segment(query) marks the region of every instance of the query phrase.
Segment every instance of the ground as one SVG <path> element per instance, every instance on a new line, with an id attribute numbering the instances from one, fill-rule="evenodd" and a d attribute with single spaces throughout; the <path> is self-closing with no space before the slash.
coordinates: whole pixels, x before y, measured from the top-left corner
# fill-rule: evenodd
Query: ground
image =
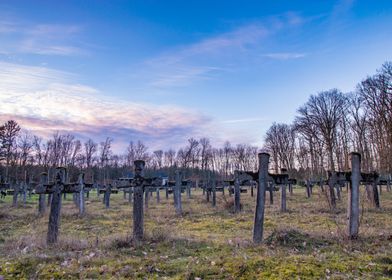
<path id="1" fill-rule="evenodd" d="M 351 241 L 346 238 L 346 213 L 347 195 L 344 190 L 336 212 L 330 212 L 326 196 L 316 188 L 311 198 L 307 200 L 304 188 L 295 188 L 293 196 L 288 194 L 288 213 L 279 213 L 279 193 L 275 193 L 275 203 L 270 206 L 267 193 L 264 240 L 262 245 L 252 245 L 252 234 L 255 203 L 255 198 L 248 193 L 241 194 L 243 208 L 240 214 L 232 214 L 232 197 L 217 194 L 217 207 L 207 203 L 200 190 L 192 193 L 190 201 L 183 194 L 183 206 L 184 214 L 180 217 L 176 215 L 171 196 L 167 201 L 162 191 L 160 205 L 152 197 L 145 215 L 145 227 L 146 237 L 142 244 L 134 245 L 130 237 L 132 232 L 132 207 L 121 193 L 112 195 L 110 209 L 106 209 L 96 194 L 92 192 L 86 206 L 87 214 L 80 218 L 70 194 L 63 203 L 59 241 L 58 245 L 51 247 L 45 245 L 48 214 L 40 218 L 37 214 L 37 197 L 32 197 L 25 206 L 11 207 L 11 197 L 0 202 L 0 279 L 193 279 L 392 279 L 392 192 L 383 191 L 381 195 L 381 209 L 377 210 L 361 194 L 361 215 L 360 236 L 359 240 Z"/>

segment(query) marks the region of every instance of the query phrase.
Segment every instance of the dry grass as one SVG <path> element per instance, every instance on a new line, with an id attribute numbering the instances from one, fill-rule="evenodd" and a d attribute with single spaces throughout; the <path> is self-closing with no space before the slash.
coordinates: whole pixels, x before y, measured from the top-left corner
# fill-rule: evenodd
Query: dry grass
<path id="1" fill-rule="evenodd" d="M 51 248 L 45 245 L 48 216 L 39 217 L 36 212 L 37 199 L 33 197 L 25 207 L 12 208 L 9 198 L 0 204 L 0 274 L 6 278 L 55 279 L 69 278 L 74 279 L 99 278 L 166 279 L 298 279 L 387 279 L 392 276 L 392 192 L 383 192 L 381 196 L 381 210 L 374 210 L 363 192 L 360 238 L 355 241 L 346 240 L 346 193 L 342 191 L 342 201 L 338 202 L 338 211 L 330 211 L 325 195 L 315 188 L 311 199 L 306 198 L 305 189 L 295 188 L 293 196 L 288 194 L 288 213 L 281 213 L 278 192 L 273 205 L 266 202 L 264 245 L 254 246 L 251 241 L 252 235 L 255 200 L 249 193 L 241 194 L 242 212 L 233 215 L 232 197 L 217 194 L 217 204 L 215 208 L 206 202 L 200 191 L 193 192 L 190 200 L 183 197 L 183 216 L 176 216 L 171 196 L 169 201 L 161 194 L 161 203 L 157 204 L 155 197 L 151 198 L 145 216 L 145 240 L 137 247 L 132 241 L 132 207 L 123 197 L 122 193 L 111 196 L 111 208 L 106 210 L 100 199 L 93 192 L 86 206 L 87 212 L 83 217 L 79 216 L 70 196 L 63 202 L 59 243 Z"/>

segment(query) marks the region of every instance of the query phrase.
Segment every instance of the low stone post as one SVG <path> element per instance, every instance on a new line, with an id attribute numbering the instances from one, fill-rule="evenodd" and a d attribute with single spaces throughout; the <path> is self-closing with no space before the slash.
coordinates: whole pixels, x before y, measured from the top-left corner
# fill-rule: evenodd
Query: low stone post
<path id="1" fill-rule="evenodd" d="M 269 190 L 270 205 L 273 205 L 274 201 L 273 196 L 274 182 L 270 182 L 269 185 L 268 191 Z"/>
<path id="2" fill-rule="evenodd" d="M 25 180 L 22 184 L 23 198 L 23 206 L 26 206 L 27 194 L 27 186 L 26 177 Z"/>
<path id="3" fill-rule="evenodd" d="M 45 213 L 46 209 L 46 195 L 44 194 L 39 194 L 39 196 L 38 211 L 39 215 L 43 215 Z M 47 183 L 47 173 L 41 173 L 40 180 L 40 185 L 45 185 L 43 184 Z"/>
<path id="4" fill-rule="evenodd" d="M 104 200 L 105 208 L 110 208 L 110 201 L 111 191 L 112 187 L 111 184 L 109 184 L 105 187 Z"/>
<path id="5" fill-rule="evenodd" d="M 287 212 L 286 192 L 287 182 L 288 181 L 286 177 L 282 185 L 281 186 L 281 212 Z M 287 169 L 282 168 L 281 171 L 282 174 L 287 175 Z"/>
<path id="6" fill-rule="evenodd" d="M 175 182 L 175 191 L 174 189 L 175 195 L 175 203 L 176 213 L 179 215 L 183 214 L 182 213 L 182 209 L 181 192 L 182 184 L 180 171 L 176 169 L 175 174 L 176 179 Z"/>
<path id="7" fill-rule="evenodd" d="M 55 181 L 51 201 L 49 218 L 47 238 L 47 242 L 49 245 L 57 243 L 59 228 L 60 220 L 60 216 L 62 197 L 62 192 L 64 185 L 66 171 L 65 168 L 59 167 L 56 170 Z"/>
<path id="8" fill-rule="evenodd" d="M 135 179 L 134 177 L 135 184 L 133 196 L 134 200 L 133 211 L 133 237 L 136 242 L 143 240 L 144 228 L 144 217 L 143 194 L 143 178 L 144 172 L 145 162 L 141 160 L 134 161 L 135 171 Z"/>
<path id="9" fill-rule="evenodd" d="M 311 197 L 311 192 L 310 181 L 309 178 L 306 182 L 306 197 L 309 198 Z"/>
<path id="10" fill-rule="evenodd" d="M 216 205 L 216 182 L 215 178 L 212 182 L 212 206 L 215 207 Z"/>
<path id="11" fill-rule="evenodd" d="M 334 171 L 332 171 L 329 179 L 328 186 L 329 184 L 329 189 L 330 201 L 332 209 L 336 209 L 336 198 L 335 194 L 336 176 L 336 172 Z"/>
<path id="12" fill-rule="evenodd" d="M 133 189 L 131 188 L 129 188 L 128 191 L 128 200 L 131 205 L 132 203 Z"/>
<path id="13" fill-rule="evenodd" d="M 47 206 L 50 207 L 52 200 L 52 196 L 53 196 L 51 192 L 49 195 L 48 193 L 47 202 Z"/>
<path id="14" fill-rule="evenodd" d="M 355 239 L 358 237 L 359 227 L 359 189 L 361 177 L 361 154 L 353 152 L 350 156 L 351 156 L 351 181 L 349 185 L 348 204 L 347 219 L 348 217 L 348 235 L 350 239 Z"/>
<path id="15" fill-rule="evenodd" d="M 377 181 L 379 180 L 374 180 L 372 184 L 373 196 L 374 205 L 378 210 L 380 207 L 380 201 L 378 189 L 378 183 Z"/>
<path id="16" fill-rule="evenodd" d="M 77 194 L 75 193 L 72 194 L 73 203 L 77 206 L 78 206 L 78 201 Z M 64 199 L 64 194 L 63 197 Z"/>
<path id="17" fill-rule="evenodd" d="M 235 175 L 234 182 L 234 212 L 237 213 L 241 211 L 240 196 L 240 187 L 239 176 L 238 171 L 235 171 L 234 177 Z"/>
<path id="18" fill-rule="evenodd" d="M 156 190 L 156 199 L 157 203 L 160 203 L 160 187 L 157 187 Z"/>
<path id="19" fill-rule="evenodd" d="M 82 174 L 79 174 L 78 182 L 80 190 L 79 191 L 78 197 L 79 199 L 79 215 L 84 215 L 85 211 L 85 205 L 84 188 L 84 173 L 80 173 Z"/>
<path id="20" fill-rule="evenodd" d="M 289 182 L 288 187 L 290 195 L 293 195 L 293 186 L 291 182 Z"/>
<path id="21" fill-rule="evenodd" d="M 323 194 L 324 192 L 324 188 L 323 183 L 324 185 L 324 180 L 322 179 L 320 179 L 320 189 Z"/>
<path id="22" fill-rule="evenodd" d="M 190 182 L 186 182 L 186 187 L 187 199 L 190 199 L 191 197 L 191 189 Z"/>
<path id="23" fill-rule="evenodd" d="M 262 242 L 263 236 L 264 209 L 265 203 L 265 192 L 267 187 L 268 167 L 270 155 L 267 153 L 259 153 L 258 156 L 259 165 L 259 169 L 258 173 L 259 173 L 257 192 L 256 207 L 254 223 L 253 234 L 253 242 L 257 244 Z"/>
<path id="24" fill-rule="evenodd" d="M 340 201 L 341 199 L 341 187 L 339 184 L 335 186 L 336 188 L 337 200 Z"/>
<path id="25" fill-rule="evenodd" d="M 14 189 L 13 198 L 13 202 L 12 206 L 15 207 L 19 206 L 18 205 L 18 195 L 20 190 L 19 185 L 17 182 L 14 186 L 13 191 Z"/>
<path id="26" fill-rule="evenodd" d="M 146 210 L 147 210 L 149 206 L 149 202 L 150 192 L 149 187 L 145 187 L 144 190 L 144 206 Z"/>

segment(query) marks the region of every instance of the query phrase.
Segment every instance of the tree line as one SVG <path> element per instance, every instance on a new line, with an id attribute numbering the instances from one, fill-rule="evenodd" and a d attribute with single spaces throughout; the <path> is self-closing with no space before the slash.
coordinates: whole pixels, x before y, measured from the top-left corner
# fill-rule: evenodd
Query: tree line
<path id="1" fill-rule="evenodd" d="M 290 175 L 300 179 L 313 178 L 326 178 L 326 171 L 344 171 L 349 169 L 349 153 L 354 150 L 362 154 L 363 171 L 376 171 L 386 174 L 392 173 L 392 93 L 392 62 L 385 62 L 375 75 L 368 77 L 359 83 L 354 92 L 344 93 L 337 89 L 323 91 L 309 97 L 308 101 L 298 109 L 294 122 L 290 124 L 280 123 L 273 123 L 266 133 L 263 148 L 271 154 L 272 168 L 277 174 L 282 167 L 288 169 Z M 0 126 L 0 173 L 3 181 L 19 181 L 31 176 L 58 166 L 64 166 L 75 173 L 79 170 L 87 172 L 92 180 L 102 180 L 124 176 L 133 168 L 133 161 L 137 159 L 145 160 L 147 170 L 154 171 L 160 170 L 169 173 L 177 167 L 187 171 L 189 175 L 214 174 L 226 179 L 236 170 L 256 170 L 258 147 L 246 144 L 232 145 L 226 141 L 222 147 L 213 147 L 209 138 L 190 138 L 185 145 L 177 150 L 172 149 L 150 151 L 142 141 L 131 141 L 123 153 L 117 154 L 112 150 L 113 139 L 109 137 L 98 143 L 91 139 L 83 142 L 72 134 L 56 132 L 47 140 L 22 129 L 16 121 L 10 120 Z"/>
<path id="2" fill-rule="evenodd" d="M 104 141 L 98 143 L 91 139 L 83 142 L 72 134 L 56 132 L 50 138 L 45 140 L 41 137 L 32 134 L 26 130 L 21 129 L 20 125 L 15 120 L 10 120 L 0 127 L 0 150 L 1 174 L 4 181 L 18 181 L 25 180 L 27 176 L 52 169 L 58 166 L 67 167 L 74 175 L 81 170 L 88 173 L 87 178 L 98 180 L 112 179 L 128 175 L 133 169 L 133 161 L 140 159 L 146 161 L 146 168 L 148 172 L 161 171 L 168 175 L 173 175 L 174 169 L 181 168 L 189 175 L 212 173 L 226 179 L 234 170 L 254 170 L 257 166 L 257 154 L 258 148 L 247 144 L 239 144 L 233 147 L 228 141 L 220 148 L 212 147 L 210 139 L 205 137 L 198 139 L 190 138 L 184 147 L 180 147 L 177 151 L 173 149 L 149 151 L 148 147 L 141 141 L 130 141 L 125 151 L 119 154 L 113 152 L 112 145 L 114 140 L 108 136 Z"/>
<path id="3" fill-rule="evenodd" d="M 328 171 L 349 171 L 349 155 L 351 151 L 359 152 L 362 156 L 362 171 L 367 172 L 377 171 L 382 174 L 391 174 L 392 168 L 392 62 L 385 62 L 376 74 L 367 77 L 357 85 L 355 91 L 348 93 L 344 93 L 337 89 L 332 89 L 310 96 L 307 102 L 298 109 L 294 120 L 292 124 L 278 123 L 273 123 L 266 133 L 265 139 L 265 147 L 271 152 L 272 165 L 276 172 L 281 168 L 288 168 L 292 173 L 296 172 L 303 178 L 325 178 Z"/>

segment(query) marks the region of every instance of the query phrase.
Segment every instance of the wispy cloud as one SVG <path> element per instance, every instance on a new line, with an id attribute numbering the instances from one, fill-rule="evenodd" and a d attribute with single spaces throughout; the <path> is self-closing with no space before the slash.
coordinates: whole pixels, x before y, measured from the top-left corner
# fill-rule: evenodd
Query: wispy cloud
<path id="1" fill-rule="evenodd" d="M 249 24 L 237 28 L 231 31 L 213 37 L 207 38 L 195 43 L 177 48 L 167 52 L 157 57 L 147 60 L 142 66 L 142 75 L 151 77 L 149 83 L 151 86 L 160 88 L 171 87 L 186 86 L 196 81 L 212 79 L 218 73 L 227 69 L 222 65 L 221 60 L 225 57 L 234 56 L 236 53 L 245 51 L 250 45 L 255 44 L 262 38 L 267 35 L 267 31 L 261 24 Z"/>
<path id="2" fill-rule="evenodd" d="M 197 80 L 195 79 L 202 80 L 207 80 L 211 79 L 212 72 L 213 73 L 219 72 L 222 69 L 217 67 L 201 66 L 193 66 L 195 67 L 187 66 L 181 66 L 177 65 L 176 67 L 173 67 L 169 73 L 158 73 L 155 79 L 151 83 L 152 86 L 160 88 L 171 87 L 186 86 L 192 81 Z"/>
<path id="3" fill-rule="evenodd" d="M 220 34 L 203 39 L 197 42 L 172 49 L 164 53 L 157 57 L 147 60 L 138 70 L 141 76 L 150 77 L 148 82 L 151 86 L 160 88 L 182 86 L 188 85 L 196 81 L 213 79 L 220 73 L 224 71 L 230 71 L 241 64 L 248 65 L 252 63 L 252 56 L 256 60 L 264 46 L 265 40 L 280 30 L 290 27 L 302 25 L 306 20 L 298 14 L 293 12 L 290 12 L 263 20 L 255 21 L 237 26 L 231 30 Z M 298 53 L 270 53 L 265 56 L 276 59 L 289 59 L 302 57 L 306 54 Z"/>
<path id="4" fill-rule="evenodd" d="M 268 119 L 266 118 L 245 118 L 241 119 L 235 119 L 222 121 L 223 124 L 235 124 L 242 123 L 259 122 L 268 121 Z"/>
<path id="5" fill-rule="evenodd" d="M 209 118 L 189 109 L 168 105 L 156 105 L 104 98 L 99 91 L 91 87 L 71 82 L 72 74 L 41 67 L 35 67 L 6 63 L 0 63 L 0 121 L 5 121 L 10 118 L 20 121 L 21 125 L 35 133 L 45 136 L 51 135 L 54 131 L 70 132 L 82 137 L 102 138 L 108 136 L 115 138 L 119 143 L 125 143 L 131 140 L 141 139 L 152 143 L 156 140 L 175 145 L 195 133 L 210 122 Z"/>
<path id="6" fill-rule="evenodd" d="M 286 60 L 302 58 L 306 56 L 306 54 L 304 53 L 267 53 L 269 54 L 264 54 L 261 56 L 266 57 L 271 59 L 282 60 Z"/>
<path id="7" fill-rule="evenodd" d="M 37 54 L 44 55 L 60 55 L 64 56 L 79 55 L 86 53 L 85 51 L 84 51 L 80 48 L 72 46 L 66 45 L 47 45 L 42 41 L 34 39 L 29 39 L 21 42 L 19 50 L 20 52 Z"/>
<path id="8" fill-rule="evenodd" d="M 16 32 L 18 29 L 18 27 L 14 22 L 5 20 L 0 20 L 0 34 L 3 33 L 3 34 L 8 33 Z"/>
<path id="9" fill-rule="evenodd" d="M 75 40 L 81 32 L 82 28 L 76 25 L 58 24 L 35 24 L 21 20 L 0 20 L 0 34 L 2 34 L 2 46 L 0 46 L 0 52 L 12 54 L 15 53 L 23 53 L 45 55 L 60 55 L 65 56 L 86 54 L 88 52 L 76 44 Z"/>

